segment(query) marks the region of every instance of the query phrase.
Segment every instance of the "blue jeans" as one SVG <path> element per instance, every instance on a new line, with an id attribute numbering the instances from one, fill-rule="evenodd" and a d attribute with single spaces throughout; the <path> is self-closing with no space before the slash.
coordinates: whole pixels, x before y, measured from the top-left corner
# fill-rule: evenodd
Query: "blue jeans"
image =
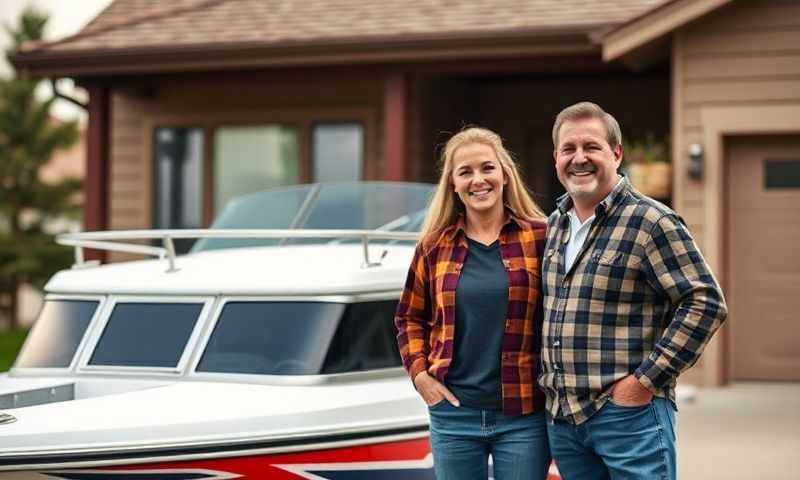
<path id="1" fill-rule="evenodd" d="M 492 455 L 494 480 L 545 480 L 550 463 L 550 456 L 547 438 L 546 418 L 543 411 L 528 415 L 516 416 L 505 416 L 500 411 L 475 409 L 464 406 L 455 407 L 445 400 L 429 408 L 430 420 L 430 434 L 436 480 L 485 480 L 489 477 L 488 456 Z"/>
<path id="2" fill-rule="evenodd" d="M 610 401 L 581 425 L 573 425 L 563 420 L 548 420 L 548 430 L 551 451 L 563 480 L 610 479 L 674 480 L 676 476 L 675 429 L 675 412 L 669 400 L 654 397 L 650 404 L 639 407 L 628 407 L 616 405 Z"/>

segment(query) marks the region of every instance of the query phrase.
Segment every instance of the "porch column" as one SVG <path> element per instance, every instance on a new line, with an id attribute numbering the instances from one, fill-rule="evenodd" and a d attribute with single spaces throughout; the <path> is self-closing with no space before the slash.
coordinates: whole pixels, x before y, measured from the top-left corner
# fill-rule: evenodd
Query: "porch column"
<path id="1" fill-rule="evenodd" d="M 109 200 L 108 196 L 110 119 L 110 90 L 106 85 L 92 84 L 87 86 L 89 97 L 87 137 L 87 156 L 86 173 L 84 181 L 84 231 L 90 231 L 104 230 L 108 228 L 108 208 Z M 106 251 L 87 250 L 86 259 L 106 261 Z"/>
<path id="2" fill-rule="evenodd" d="M 407 77 L 403 74 L 391 74 L 385 78 L 384 87 L 384 133 L 384 158 L 383 179 L 391 181 L 402 181 L 407 180 L 408 170 L 406 164 L 408 160 L 408 104 L 409 90 Z"/>

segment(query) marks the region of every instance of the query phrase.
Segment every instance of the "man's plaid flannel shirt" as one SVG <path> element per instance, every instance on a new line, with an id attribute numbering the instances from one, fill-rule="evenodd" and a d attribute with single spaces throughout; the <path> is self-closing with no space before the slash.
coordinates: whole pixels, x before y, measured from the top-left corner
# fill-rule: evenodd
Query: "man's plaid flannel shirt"
<path id="1" fill-rule="evenodd" d="M 655 395 L 675 401 L 674 389 L 678 375 L 695 363 L 707 343 L 725 319 L 727 312 L 722 292 L 680 217 L 667 207 L 639 193 L 623 178 L 609 196 L 597 206 L 590 232 L 570 271 L 565 272 L 564 256 L 570 225 L 567 212 L 573 207 L 568 195 L 559 199 L 558 208 L 548 219 L 548 237 L 543 265 L 543 285 L 545 316 L 543 328 L 542 370 L 538 381 L 547 395 L 547 410 L 555 417 L 580 425 L 605 404 L 612 384 L 631 373 Z"/>
<path id="2" fill-rule="evenodd" d="M 455 317 L 455 294 L 461 271 L 468 252 L 468 244 L 465 238 L 463 215 L 457 223 L 445 229 L 434 244 L 417 246 L 395 317 L 398 343 L 404 366 L 412 379 L 419 373 L 425 370 L 443 383 L 453 356 Z M 541 256 L 544 250 L 546 222 L 521 220 L 507 213 L 507 220 L 499 236 L 501 256 L 509 278 L 509 299 L 501 358 L 502 411 L 507 415 L 527 414 L 544 408 L 544 395 L 536 385 L 538 371 L 542 310 L 540 287 Z M 460 355 L 482 355 L 486 352 L 456 352 Z"/>

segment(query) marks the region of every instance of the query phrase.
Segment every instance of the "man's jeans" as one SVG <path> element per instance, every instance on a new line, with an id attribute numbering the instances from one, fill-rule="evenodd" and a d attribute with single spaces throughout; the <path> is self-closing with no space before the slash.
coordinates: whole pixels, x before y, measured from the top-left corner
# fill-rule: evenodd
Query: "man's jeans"
<path id="1" fill-rule="evenodd" d="M 429 408 L 430 418 L 430 435 L 436 476 L 437 480 L 486 480 L 488 476 L 488 456 L 492 455 L 494 480 L 545 480 L 549 468 L 550 458 L 547 437 L 546 419 L 543 411 L 521 416 L 504 416 L 501 411 L 475 409 L 463 406 L 455 407 L 445 400 Z"/>
<path id="2" fill-rule="evenodd" d="M 669 400 L 654 397 L 650 404 L 639 407 L 629 407 L 619 406 L 609 401 L 597 412 L 581 425 L 573 425 L 563 420 L 548 420 L 548 429 L 551 451 L 563 480 L 610 479 L 674 480 L 676 475 L 675 430 L 675 413 Z"/>

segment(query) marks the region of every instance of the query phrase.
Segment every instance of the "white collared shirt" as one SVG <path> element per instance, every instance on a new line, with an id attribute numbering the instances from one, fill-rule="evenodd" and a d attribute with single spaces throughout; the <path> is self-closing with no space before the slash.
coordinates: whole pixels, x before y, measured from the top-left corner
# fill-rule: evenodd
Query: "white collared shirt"
<path id="1" fill-rule="evenodd" d="M 570 235 L 565 252 L 565 271 L 568 272 L 571 268 L 576 258 L 588 235 L 592 223 L 595 218 L 595 214 L 591 216 L 582 223 L 579 219 L 574 207 L 567 212 L 570 219 Z"/>
<path id="2" fill-rule="evenodd" d="M 580 221 L 574 207 L 574 205 L 567 213 L 570 219 L 570 236 L 565 251 L 565 273 L 570 270 L 590 231 L 591 225 L 595 218 L 594 214 L 592 215 L 583 222 Z M 622 181 L 622 177 L 620 177 L 617 185 Z M 615 186 L 609 196 L 614 192 Z"/>

